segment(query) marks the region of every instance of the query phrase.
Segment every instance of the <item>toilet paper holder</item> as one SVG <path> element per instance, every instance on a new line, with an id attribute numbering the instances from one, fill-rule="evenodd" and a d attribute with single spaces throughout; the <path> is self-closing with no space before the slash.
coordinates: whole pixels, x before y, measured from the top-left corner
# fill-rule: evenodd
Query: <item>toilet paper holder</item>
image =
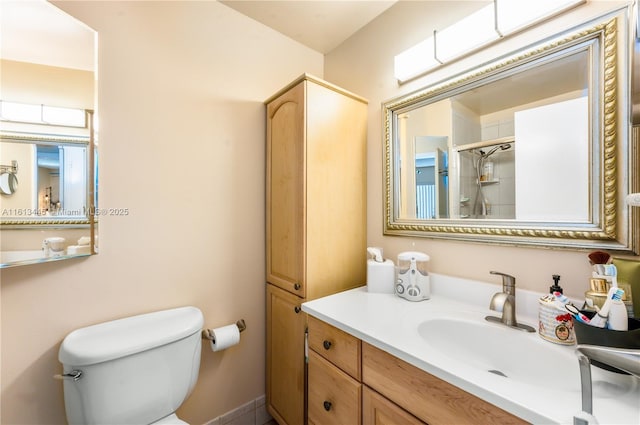
<path id="1" fill-rule="evenodd" d="M 202 339 L 211 340 L 211 341 L 215 341 L 215 337 L 211 329 L 203 329 L 202 334 Z M 239 332 L 243 332 L 246 328 L 246 325 L 244 319 L 241 319 L 236 322 L 236 326 L 238 327 Z"/>

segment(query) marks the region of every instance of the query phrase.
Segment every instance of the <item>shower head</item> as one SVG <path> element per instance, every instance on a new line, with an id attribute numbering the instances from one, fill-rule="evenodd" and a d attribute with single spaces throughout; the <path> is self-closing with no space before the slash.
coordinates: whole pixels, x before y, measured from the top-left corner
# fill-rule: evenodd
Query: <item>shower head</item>
<path id="1" fill-rule="evenodd" d="M 509 144 L 504 144 L 496 146 L 490 150 L 486 153 L 482 151 L 480 151 L 481 154 L 483 158 L 486 158 L 490 156 L 499 150 L 506 150 L 510 148 L 512 146 Z"/>

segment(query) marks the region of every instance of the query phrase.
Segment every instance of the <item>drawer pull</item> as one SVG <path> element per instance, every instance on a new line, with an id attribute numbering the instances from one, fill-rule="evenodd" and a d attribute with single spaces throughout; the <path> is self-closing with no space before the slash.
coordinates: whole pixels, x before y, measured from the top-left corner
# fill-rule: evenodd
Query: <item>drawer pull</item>
<path id="1" fill-rule="evenodd" d="M 326 411 L 330 411 L 332 406 L 332 403 L 328 401 L 324 401 L 323 406 Z"/>
<path id="2" fill-rule="evenodd" d="M 294 289 L 297 290 L 298 290 L 302 287 L 301 286 L 299 283 L 295 283 L 294 285 Z"/>
<path id="3" fill-rule="evenodd" d="M 296 314 L 300 313 L 301 309 L 299 306 L 295 306 L 297 307 L 294 307 L 294 310 Z"/>
<path id="4" fill-rule="evenodd" d="M 332 343 L 330 341 L 326 340 L 323 341 L 323 348 L 324 346 L 325 350 L 329 350 L 331 347 Z"/>

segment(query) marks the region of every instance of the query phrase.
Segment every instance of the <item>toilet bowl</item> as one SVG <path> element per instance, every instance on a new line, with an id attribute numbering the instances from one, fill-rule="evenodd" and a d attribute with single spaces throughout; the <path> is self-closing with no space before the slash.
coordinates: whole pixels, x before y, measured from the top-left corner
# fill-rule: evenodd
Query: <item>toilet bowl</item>
<path id="1" fill-rule="evenodd" d="M 201 351 L 201 334 L 203 319 L 201 311 L 193 306 L 155 312 L 103 323 L 75 330 L 65 337 L 59 351 L 59 360 L 63 366 L 63 384 L 66 416 L 69 424 L 108 424 L 112 425 L 149 424 L 187 424 L 178 418 L 175 412 L 191 393 L 198 377 Z"/>

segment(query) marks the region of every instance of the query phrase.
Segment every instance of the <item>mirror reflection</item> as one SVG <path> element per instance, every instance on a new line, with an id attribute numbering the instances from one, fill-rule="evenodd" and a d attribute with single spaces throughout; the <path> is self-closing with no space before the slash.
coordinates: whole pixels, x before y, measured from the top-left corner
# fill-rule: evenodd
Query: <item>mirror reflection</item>
<path id="1" fill-rule="evenodd" d="M 398 115 L 399 195 L 399 219 L 432 219 L 453 218 L 534 220 L 584 222 L 590 218 L 590 169 L 599 165 L 592 163 L 589 124 L 590 111 L 595 94 L 590 92 L 589 65 L 590 46 L 586 45 L 577 53 L 548 57 L 536 64 L 528 64 L 512 70 L 491 81 Z M 453 159 L 449 168 L 449 155 Z"/>
<path id="2" fill-rule="evenodd" d="M 88 189 L 89 140 L 85 138 L 68 138 L 35 135 L 23 136 L 0 134 L 0 158 L 16 158 L 12 162 L 21 164 L 19 169 L 12 173 L 4 173 L 13 176 L 17 181 L 17 174 L 21 179 L 20 191 L 16 185 L 7 184 L 9 191 L 2 190 L 2 195 L 13 195 L 2 200 L 2 222 L 7 224 L 22 217 L 66 217 L 87 220 L 89 204 L 87 197 Z"/>
<path id="3" fill-rule="evenodd" d="M 47 1 L 3 2 L 0 23 L 2 30 L 2 97 L 0 101 L 0 117 L 2 128 L 0 135 L 0 268 L 93 255 L 97 251 L 97 223 L 94 219 L 97 181 L 97 138 L 94 130 L 96 93 L 96 32 Z"/>
<path id="4" fill-rule="evenodd" d="M 10 165 L 0 165 L 0 194 L 5 195 L 12 195 L 16 191 L 18 186 L 17 171 L 18 168 L 16 160 L 12 160 Z"/>
<path id="5" fill-rule="evenodd" d="M 421 236 L 526 244 L 627 250 L 632 242 L 628 210 L 616 198 L 628 192 L 628 168 L 625 161 L 616 161 L 617 153 L 629 155 L 629 130 L 623 94 L 628 86 L 628 75 L 624 66 L 624 43 L 618 44 L 618 18 L 608 19 L 578 32 L 562 34 L 556 38 L 437 84 L 385 103 L 385 234 Z"/>

